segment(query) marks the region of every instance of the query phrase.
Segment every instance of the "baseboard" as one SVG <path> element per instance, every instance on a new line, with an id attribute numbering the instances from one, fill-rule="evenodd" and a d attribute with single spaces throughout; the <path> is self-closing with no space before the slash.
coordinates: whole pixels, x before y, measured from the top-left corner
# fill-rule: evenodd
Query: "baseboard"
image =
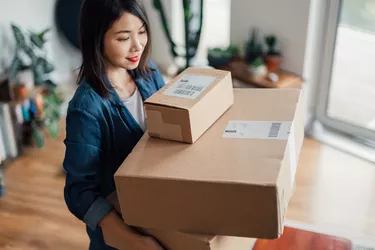
<path id="1" fill-rule="evenodd" d="M 370 162 L 375 163 L 375 156 L 374 151 L 375 149 L 371 142 L 366 141 L 363 139 L 353 137 L 337 132 L 339 131 L 331 130 L 326 128 L 316 120 L 311 123 L 308 135 L 321 142 L 342 151 Z"/>

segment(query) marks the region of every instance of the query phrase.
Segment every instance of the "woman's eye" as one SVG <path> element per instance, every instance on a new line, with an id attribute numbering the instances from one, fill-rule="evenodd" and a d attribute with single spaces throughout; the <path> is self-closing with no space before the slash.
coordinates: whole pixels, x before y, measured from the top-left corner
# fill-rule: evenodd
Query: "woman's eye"
<path id="1" fill-rule="evenodd" d="M 121 42 L 129 40 L 129 38 L 118 38 L 117 40 Z"/>
<path id="2" fill-rule="evenodd" d="M 144 31 L 140 31 L 140 34 L 145 34 L 146 32 L 146 30 L 142 30 Z"/>

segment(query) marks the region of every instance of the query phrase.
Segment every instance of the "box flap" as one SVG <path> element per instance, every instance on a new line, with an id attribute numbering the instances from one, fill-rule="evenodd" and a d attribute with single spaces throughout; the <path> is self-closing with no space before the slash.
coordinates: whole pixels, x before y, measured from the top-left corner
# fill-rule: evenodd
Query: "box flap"
<path id="1" fill-rule="evenodd" d="M 145 101 L 145 105 L 156 105 L 176 108 L 189 110 L 197 103 L 213 88 L 226 76 L 230 75 L 230 72 L 226 71 L 207 68 L 190 67 L 173 79 L 161 89 L 146 100 Z"/>
<path id="2" fill-rule="evenodd" d="M 269 186 L 275 186 L 281 164 L 287 144 L 289 126 L 293 120 L 300 94 L 300 89 L 273 90 L 235 89 L 235 101 L 233 105 L 195 144 L 191 145 L 151 138 L 146 133 L 131 154 L 125 161 L 126 167 L 120 167 L 116 174 L 117 177 L 167 178 L 200 181 L 230 182 Z M 260 124 L 250 125 L 264 133 L 264 122 L 269 125 L 265 138 L 261 137 L 255 138 L 252 131 L 244 133 L 245 138 L 241 138 L 241 130 L 237 130 L 237 138 L 225 135 L 225 131 L 229 133 L 227 129 L 231 121 L 240 121 L 261 122 Z M 278 137 L 274 138 L 272 133 L 279 132 Z M 278 125 L 273 129 L 273 124 Z M 232 171 L 227 171 L 230 166 Z M 233 157 L 225 157 L 229 155 Z"/>

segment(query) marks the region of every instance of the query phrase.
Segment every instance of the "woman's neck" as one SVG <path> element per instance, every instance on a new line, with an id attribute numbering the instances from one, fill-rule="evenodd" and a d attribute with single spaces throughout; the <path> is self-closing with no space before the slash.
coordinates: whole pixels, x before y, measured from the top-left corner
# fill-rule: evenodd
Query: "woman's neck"
<path id="1" fill-rule="evenodd" d="M 125 99 L 132 95 L 134 92 L 136 88 L 136 86 L 131 76 L 127 70 L 122 68 L 107 67 L 107 75 L 109 80 L 114 88 L 121 98 L 121 99 Z"/>
<path id="2" fill-rule="evenodd" d="M 114 67 L 109 66 L 108 68 L 107 66 L 107 75 L 111 83 L 114 87 L 124 87 L 127 83 L 131 81 L 131 77 L 127 70 L 122 68 Z"/>

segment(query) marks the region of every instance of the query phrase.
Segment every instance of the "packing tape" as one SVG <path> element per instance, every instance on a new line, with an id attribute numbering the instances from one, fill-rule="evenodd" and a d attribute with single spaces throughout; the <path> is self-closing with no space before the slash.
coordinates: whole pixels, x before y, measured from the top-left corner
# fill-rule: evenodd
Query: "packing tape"
<path id="1" fill-rule="evenodd" d="M 165 123 L 163 119 L 162 114 L 160 111 L 152 110 L 147 110 L 147 120 L 148 132 L 150 136 L 152 136 L 161 138 L 170 139 L 183 140 L 182 131 L 180 126 L 175 124 Z"/>

